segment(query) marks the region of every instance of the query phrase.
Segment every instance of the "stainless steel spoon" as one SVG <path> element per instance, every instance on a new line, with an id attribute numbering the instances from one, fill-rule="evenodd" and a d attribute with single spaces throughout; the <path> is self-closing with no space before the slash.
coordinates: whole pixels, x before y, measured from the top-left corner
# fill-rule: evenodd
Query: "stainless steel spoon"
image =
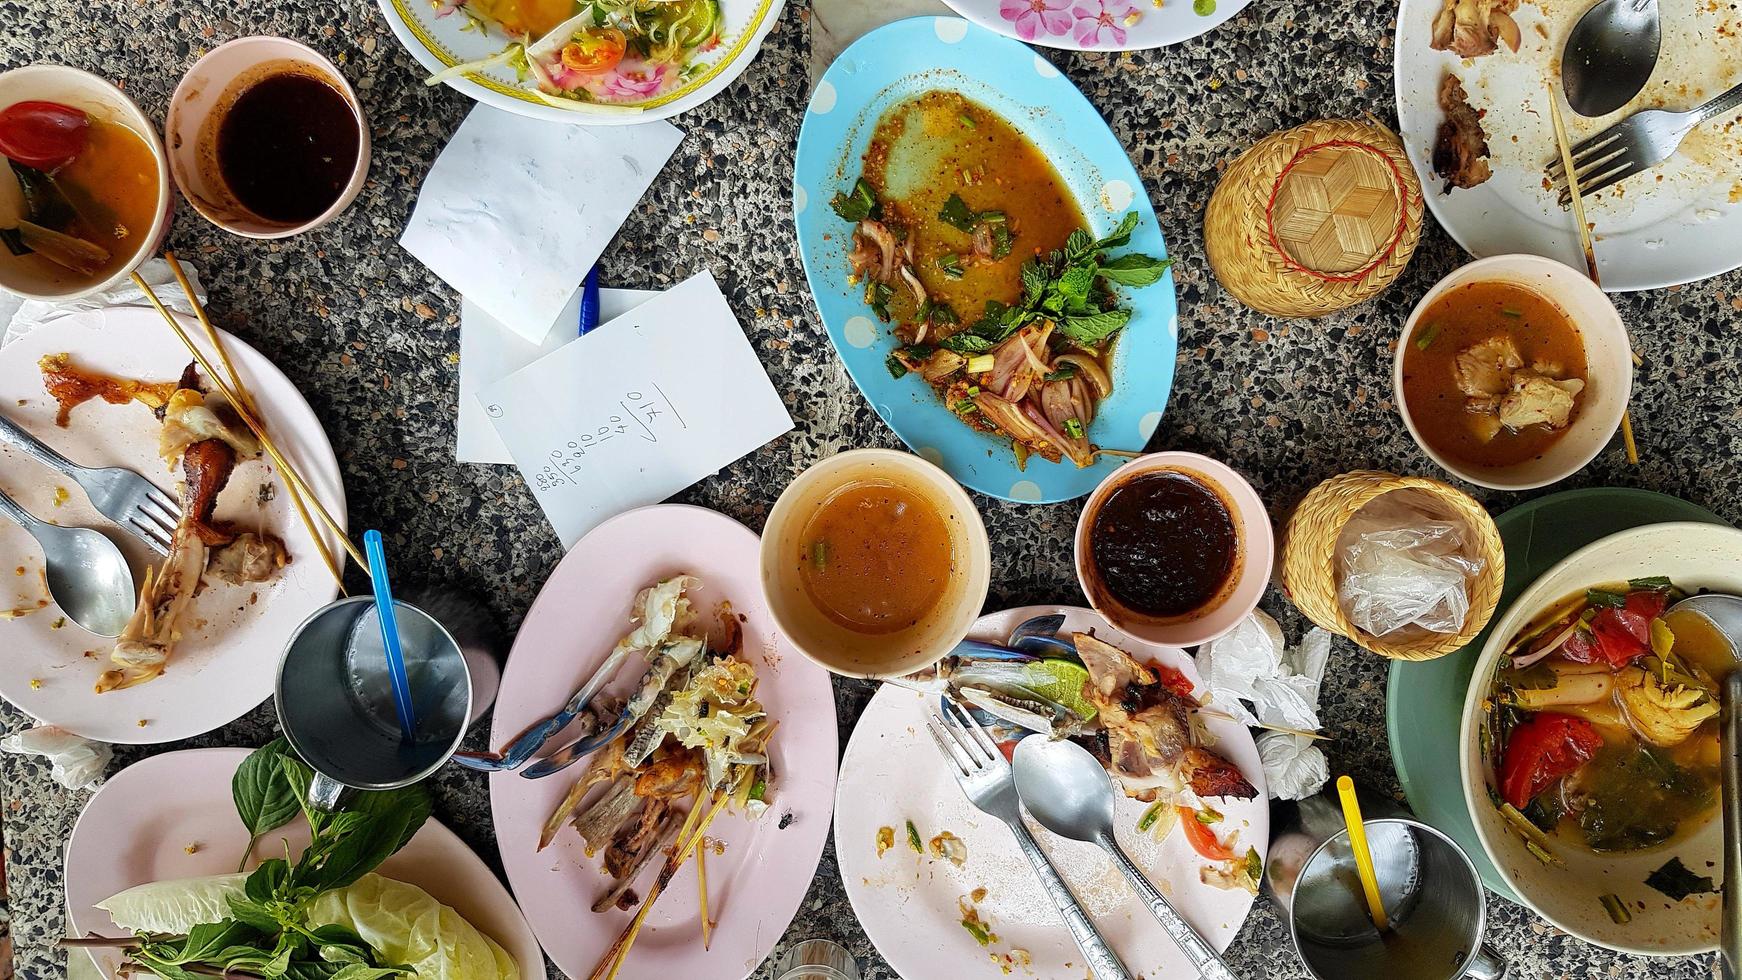
<path id="1" fill-rule="evenodd" d="M 1113 823 L 1115 794 L 1111 779 L 1099 761 L 1084 748 L 1067 740 L 1054 740 L 1042 735 L 1033 735 L 1021 740 L 1014 753 L 1014 775 L 1020 801 L 1043 827 L 1060 836 L 1097 845 L 1108 853 L 1153 915 L 1188 958 L 1204 980 L 1234 980 L 1234 974 L 1207 941 L 1188 924 L 1120 848 L 1115 838 Z"/>
<path id="2" fill-rule="evenodd" d="M 1721 909 L 1720 977 L 1724 980 L 1742 979 L 1742 880 L 1742 814 L 1742 719 L 1742 666 L 1730 672 L 1721 686 L 1720 759 L 1724 868 Z M 1712 593 L 1689 597 L 1671 607 L 1670 612 L 1695 612 L 1710 621 L 1729 641 L 1734 655 L 1742 661 L 1742 597 Z"/>
<path id="3" fill-rule="evenodd" d="M 1657 64 L 1661 42 L 1661 27 L 1658 0 L 1601 0 L 1577 21 L 1567 40 L 1562 59 L 1563 84 L 1569 104 L 1579 114 L 1589 117 L 1604 116 L 1628 103 L 1645 87 Z"/>
<path id="4" fill-rule="evenodd" d="M 35 538 L 44 551 L 46 580 L 50 596 L 70 620 L 85 629 L 104 638 L 120 636 L 133 612 L 135 603 L 134 581 L 129 567 L 117 546 L 103 534 L 92 529 L 63 527 L 47 523 L 30 514 L 8 496 L 0 492 L 0 511 Z"/>

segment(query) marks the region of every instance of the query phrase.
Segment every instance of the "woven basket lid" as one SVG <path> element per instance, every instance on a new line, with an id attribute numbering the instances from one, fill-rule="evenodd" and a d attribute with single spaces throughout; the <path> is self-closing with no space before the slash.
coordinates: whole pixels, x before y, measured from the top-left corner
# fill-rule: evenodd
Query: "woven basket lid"
<path id="1" fill-rule="evenodd" d="M 1229 167 L 1211 199 L 1206 219 L 1206 247 L 1211 266 L 1222 285 L 1248 306 L 1277 316 L 1308 317 L 1325 315 L 1369 299 L 1390 285 L 1404 268 L 1420 240 L 1423 205 L 1421 187 L 1397 136 L 1383 126 L 1347 120 L 1324 120 L 1268 136 L 1243 154 Z"/>

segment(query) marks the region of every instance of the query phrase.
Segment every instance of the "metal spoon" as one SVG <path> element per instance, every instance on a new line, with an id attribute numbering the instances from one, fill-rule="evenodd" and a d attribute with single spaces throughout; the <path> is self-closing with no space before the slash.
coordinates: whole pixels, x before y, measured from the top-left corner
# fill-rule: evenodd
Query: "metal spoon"
<path id="1" fill-rule="evenodd" d="M 1722 980 L 1738 980 L 1742 975 L 1742 880 L 1742 814 L 1742 711 L 1742 666 L 1730 672 L 1721 686 L 1720 759 L 1724 868 L 1722 891 L 1720 960 Z M 1742 597 L 1713 593 L 1689 597 L 1674 605 L 1668 612 L 1694 612 L 1706 618 L 1729 641 L 1734 655 L 1742 662 Z"/>
<path id="2" fill-rule="evenodd" d="M 1098 845 L 1109 854 L 1151 912 L 1205 980 L 1234 980 L 1234 974 L 1211 946 L 1179 914 L 1116 843 L 1113 825 L 1115 793 L 1108 773 L 1091 753 L 1073 742 L 1034 735 L 1021 740 L 1014 753 L 1014 776 L 1020 800 L 1040 824 L 1059 836 Z"/>
<path id="3" fill-rule="evenodd" d="M 44 552 L 47 587 L 52 598 L 70 620 L 85 629 L 103 637 L 119 637 L 134 611 L 135 597 L 132 573 L 117 546 L 103 534 L 92 529 L 59 527 L 32 516 L 6 494 L 0 492 L 0 511 L 35 538 Z"/>
<path id="4" fill-rule="evenodd" d="M 1627 104 L 1644 88 L 1657 63 L 1662 38 L 1658 0 L 1601 0 L 1577 21 L 1567 40 L 1562 57 L 1563 86 L 1570 106 L 1583 117 L 1603 116 Z"/>

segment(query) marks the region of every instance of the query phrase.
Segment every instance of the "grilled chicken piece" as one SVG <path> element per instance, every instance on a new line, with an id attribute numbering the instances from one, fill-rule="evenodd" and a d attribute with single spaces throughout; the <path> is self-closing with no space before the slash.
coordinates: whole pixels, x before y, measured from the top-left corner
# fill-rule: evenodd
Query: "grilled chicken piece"
<path id="1" fill-rule="evenodd" d="M 1515 343 L 1510 336 L 1499 335 L 1489 338 L 1459 352 L 1454 359 L 1454 369 L 1459 390 L 1473 399 L 1504 395 L 1511 387 L 1513 374 L 1524 365 Z M 1472 403 L 1471 408 L 1480 407 Z"/>
<path id="2" fill-rule="evenodd" d="M 287 550 L 280 540 L 268 533 L 244 532 L 235 536 L 233 540 L 212 552 L 207 571 L 228 584 L 236 585 L 269 581 L 290 561 Z"/>
<path id="3" fill-rule="evenodd" d="M 215 521 L 213 516 L 218 496 L 227 484 L 235 465 L 235 455 L 229 446 L 221 440 L 211 439 L 196 443 L 188 447 L 183 457 L 184 484 L 183 503 L 183 521 L 209 548 L 228 544 L 237 537 L 234 529 L 226 522 Z"/>
<path id="4" fill-rule="evenodd" d="M 663 800 L 654 799 L 643 807 L 636 822 L 623 827 L 605 850 L 601 863 L 607 874 L 619 879 L 626 877 L 639 868 L 639 859 L 658 837 L 665 821 L 671 812 L 670 804 Z"/>
<path id="5" fill-rule="evenodd" d="M 702 775 L 693 752 L 686 750 L 663 754 L 641 772 L 636 778 L 635 793 L 642 798 L 667 800 L 690 797 L 694 794 Z"/>
<path id="6" fill-rule="evenodd" d="M 57 425 L 65 428 L 69 423 L 70 412 L 80 404 L 93 398 L 100 398 L 112 404 L 123 404 L 136 400 L 159 412 L 178 386 L 170 382 L 148 382 L 135 379 L 118 378 L 73 367 L 70 353 L 45 354 L 38 362 L 46 391 L 58 402 Z"/>
<path id="7" fill-rule="evenodd" d="M 1200 706 L 1188 696 L 1170 690 L 1153 671 L 1131 658 L 1125 651 L 1087 634 L 1077 633 L 1072 638 L 1090 676 L 1089 698 L 1096 706 L 1106 736 L 1110 767 L 1130 797 L 1148 801 L 1163 795 L 1174 796 L 1187 789 L 1200 798 L 1225 797 L 1252 799 L 1257 791 L 1235 766 L 1211 750 L 1195 744 L 1188 712 Z"/>
<path id="8" fill-rule="evenodd" d="M 117 666 L 101 674 L 94 690 L 99 694 L 136 685 L 153 679 L 161 674 L 179 636 L 181 621 L 188 606 L 197 594 L 208 557 L 206 545 L 185 520 L 174 533 L 169 556 L 155 576 L 149 569 L 136 609 L 111 652 L 111 660 Z"/>
<path id="9" fill-rule="evenodd" d="M 1466 93 L 1457 76 L 1448 74 L 1442 83 L 1439 93 L 1439 104 L 1446 117 L 1438 129 L 1432 157 L 1433 171 L 1446 182 L 1442 193 L 1449 193 L 1454 188 L 1470 189 L 1486 182 L 1491 176 L 1488 145 L 1481 123 L 1482 114 L 1470 107 Z"/>
<path id="10" fill-rule="evenodd" d="M 1518 7 L 1518 0 L 1444 0 L 1444 5 L 1433 24 L 1430 46 L 1436 50 L 1445 50 L 1463 58 L 1481 57 L 1495 52 L 1503 41 L 1511 51 L 1518 52 L 1522 41 L 1521 30 L 1510 13 Z"/>

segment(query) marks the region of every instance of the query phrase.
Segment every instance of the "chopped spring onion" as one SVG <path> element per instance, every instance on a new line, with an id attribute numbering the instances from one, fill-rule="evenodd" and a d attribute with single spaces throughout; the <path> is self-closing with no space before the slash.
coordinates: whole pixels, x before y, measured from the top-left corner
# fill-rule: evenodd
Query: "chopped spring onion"
<path id="1" fill-rule="evenodd" d="M 1507 307 L 1502 309 L 1503 315 L 1513 318 L 1522 318 L 1525 312 L 1516 308 Z"/>
<path id="2" fill-rule="evenodd" d="M 1196 811 L 1196 818 L 1200 824 L 1209 825 L 1213 825 L 1221 822 L 1224 818 L 1222 814 L 1209 808 L 1205 808 Z"/>
<path id="3" fill-rule="evenodd" d="M 1140 832 L 1149 830 L 1160 816 L 1160 811 L 1170 805 L 1165 801 L 1158 801 L 1147 808 L 1138 821 L 1136 829 Z"/>
<path id="4" fill-rule="evenodd" d="M 965 398 L 956 402 L 953 407 L 953 411 L 960 415 L 970 414 L 979 410 L 977 406 L 970 398 Z"/>
<path id="5" fill-rule="evenodd" d="M 814 543 L 812 549 L 812 563 L 819 570 L 827 568 L 829 553 L 829 548 L 827 540 L 819 540 Z"/>
<path id="6" fill-rule="evenodd" d="M 1617 895 L 1611 893 L 1600 896 L 1600 901 L 1614 924 L 1624 925 L 1631 921 L 1632 916 L 1630 912 L 1621 901 Z"/>
<path id="7" fill-rule="evenodd" d="M 991 934 L 985 925 L 971 918 L 964 918 L 960 923 L 982 947 L 987 946 L 991 943 Z"/>
<path id="8" fill-rule="evenodd" d="M 1064 421 L 1063 426 L 1064 432 L 1072 438 L 1079 439 L 1083 437 L 1083 427 L 1080 421 L 1075 418 L 1069 418 Z"/>
<path id="9" fill-rule="evenodd" d="M 1429 324 L 1418 333 L 1414 343 L 1418 350 L 1425 351 L 1433 344 L 1440 332 L 1440 327 L 1437 322 Z"/>
<path id="10" fill-rule="evenodd" d="M 1502 803 L 1499 808 L 1502 815 L 1523 837 L 1527 850 L 1545 864 L 1558 867 L 1564 867 L 1564 861 L 1549 850 L 1549 837 L 1518 809 L 1509 803 Z"/>
<path id="11" fill-rule="evenodd" d="M 947 253 L 938 257 L 936 261 L 941 272 L 947 277 L 953 279 L 959 279 L 965 274 L 959 258 L 955 253 Z"/>
<path id="12" fill-rule="evenodd" d="M 970 373 L 983 373 L 993 371 L 995 363 L 995 356 L 990 354 L 975 355 L 967 361 L 966 370 Z"/>
<path id="13" fill-rule="evenodd" d="M 960 114 L 958 118 L 962 126 L 969 129 L 973 129 L 977 128 L 977 122 L 966 112 Z"/>
<path id="14" fill-rule="evenodd" d="M 908 845 L 915 853 L 924 855 L 924 847 L 919 834 L 914 824 L 911 820 L 906 820 L 905 825 Z"/>
<path id="15" fill-rule="evenodd" d="M 977 386 L 971 386 L 966 389 L 966 395 L 971 398 L 980 394 L 980 388 Z"/>

